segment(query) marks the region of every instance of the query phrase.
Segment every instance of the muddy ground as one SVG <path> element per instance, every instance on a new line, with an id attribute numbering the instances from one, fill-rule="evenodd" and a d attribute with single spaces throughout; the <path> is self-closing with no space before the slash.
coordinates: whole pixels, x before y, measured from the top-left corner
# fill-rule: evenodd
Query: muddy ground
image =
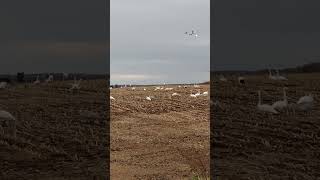
<path id="1" fill-rule="evenodd" d="M 34 85 L 15 84 L 5 89 L 0 89 L 0 106 L 2 110 L 6 110 L 16 117 L 17 127 L 17 134 L 15 138 L 7 134 L 0 134 L 0 179 L 74 179 L 107 179 L 108 156 L 107 155 L 108 139 L 107 120 L 108 116 L 106 96 L 107 92 L 107 81 L 103 80 L 91 80 L 89 81 L 83 81 L 79 92 L 72 93 L 68 91 L 73 81 L 57 82 L 53 82 L 48 84 Z"/>
<path id="2" fill-rule="evenodd" d="M 111 101 L 111 179 L 189 179 L 196 175 L 208 176 L 209 170 L 209 96 L 189 97 L 192 90 L 195 94 L 199 88 L 200 92 L 209 91 L 209 85 L 204 85 L 197 89 L 193 85 L 186 88 L 175 86 L 166 86 L 174 89 L 170 91 L 160 90 L 154 91 L 155 87 L 151 86 L 147 87 L 137 87 L 134 91 L 130 88 L 122 88 L 112 89 L 110 94 L 116 99 Z M 153 96 L 150 101 L 146 100 L 146 96 Z M 170 96 L 175 92 L 182 96 Z"/>
<path id="3" fill-rule="evenodd" d="M 239 85 L 236 77 L 226 77 L 232 81 L 225 82 L 217 81 L 212 83 L 212 100 L 221 102 L 221 107 L 213 106 L 211 113 L 212 118 L 211 122 L 212 146 L 213 150 L 211 155 L 214 178 L 223 179 L 314 179 L 320 178 L 320 105 L 319 101 L 320 93 L 320 74 L 288 74 L 288 81 L 278 82 L 270 80 L 265 76 L 248 76 L 245 85 Z M 278 115 L 273 115 L 261 113 L 257 110 L 258 96 L 257 90 L 261 90 L 263 103 L 271 104 L 276 101 L 283 99 L 282 87 L 288 87 L 287 94 L 289 103 L 294 103 L 302 96 L 312 93 L 316 102 L 313 110 L 308 113 L 300 112 L 295 112 L 297 114 L 282 112 Z"/>

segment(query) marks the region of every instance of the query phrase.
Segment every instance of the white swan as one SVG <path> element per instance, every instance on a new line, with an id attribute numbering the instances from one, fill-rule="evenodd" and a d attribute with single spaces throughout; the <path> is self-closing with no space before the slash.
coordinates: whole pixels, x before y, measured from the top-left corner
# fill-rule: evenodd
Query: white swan
<path id="1" fill-rule="evenodd" d="M 40 84 L 39 76 L 38 74 L 36 81 L 33 82 L 33 84 L 38 85 L 36 84 Z"/>
<path id="2" fill-rule="evenodd" d="M 220 81 L 225 82 L 228 80 L 222 75 L 221 75 L 219 79 Z"/>
<path id="3" fill-rule="evenodd" d="M 208 92 L 206 91 L 201 94 L 205 96 L 208 95 Z"/>
<path id="4" fill-rule="evenodd" d="M 310 94 L 305 96 L 304 96 L 300 98 L 297 102 L 297 104 L 310 103 L 314 102 L 314 99 L 312 94 Z"/>
<path id="5" fill-rule="evenodd" d="M 151 101 L 151 97 L 149 95 L 148 97 L 147 95 L 146 100 Z"/>
<path id="6" fill-rule="evenodd" d="M 198 96 L 202 95 L 201 94 L 200 90 L 198 88 L 198 92 L 194 95 Z"/>
<path id="7" fill-rule="evenodd" d="M 46 79 L 46 83 L 52 82 L 53 80 L 53 75 L 49 75 L 48 79 Z"/>
<path id="8" fill-rule="evenodd" d="M 194 94 L 190 94 L 191 97 L 198 97 Z"/>
<path id="9" fill-rule="evenodd" d="M 110 100 L 114 100 L 116 99 L 112 96 L 110 96 Z"/>
<path id="10" fill-rule="evenodd" d="M 269 73 L 269 79 L 276 80 L 277 80 L 277 77 L 271 74 L 273 73 L 270 71 L 272 70 L 268 69 Z"/>
<path id="11" fill-rule="evenodd" d="M 261 101 L 262 101 L 261 98 L 261 91 L 258 91 L 259 100 L 257 106 L 258 110 L 265 112 L 273 113 L 274 114 L 278 114 L 278 112 L 270 105 L 266 104 L 262 104 Z"/>
<path id="12" fill-rule="evenodd" d="M 288 80 L 286 77 L 282 76 L 280 76 L 279 71 L 280 70 L 277 70 L 277 74 L 276 79 L 279 80 Z"/>
<path id="13" fill-rule="evenodd" d="M 9 134 L 13 136 L 14 137 L 16 137 L 16 118 L 10 113 L 6 111 L 2 110 L 0 110 L 0 122 L 2 122 L 0 126 L 3 133 L 5 128 L 9 130 Z"/>
<path id="14" fill-rule="evenodd" d="M 309 95 L 301 97 L 297 102 L 297 104 L 296 109 L 299 110 L 307 112 L 308 111 L 312 110 L 314 105 L 314 100 L 313 95 L 309 94 Z"/>
<path id="15" fill-rule="evenodd" d="M 181 95 L 177 93 L 173 93 L 172 96 L 181 96 Z"/>
<path id="16" fill-rule="evenodd" d="M 288 102 L 286 94 L 286 89 L 288 88 L 284 87 L 283 90 L 283 100 L 275 102 L 272 106 L 274 109 L 281 110 L 285 108 L 287 108 L 288 104 Z"/>
<path id="17" fill-rule="evenodd" d="M 0 89 L 5 89 L 7 86 L 7 82 L 0 82 Z"/>

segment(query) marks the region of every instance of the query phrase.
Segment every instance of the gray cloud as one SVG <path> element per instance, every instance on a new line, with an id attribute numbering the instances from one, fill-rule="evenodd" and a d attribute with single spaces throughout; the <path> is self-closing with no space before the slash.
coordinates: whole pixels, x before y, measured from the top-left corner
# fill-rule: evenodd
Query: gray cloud
<path id="1" fill-rule="evenodd" d="M 164 1 L 146 0 L 133 1 L 127 0 L 113 0 L 111 4 L 111 77 L 113 83 L 160 83 L 165 82 L 169 83 L 199 81 L 204 81 L 210 79 L 208 74 L 210 63 L 210 12 L 209 8 L 210 0 L 162 0 Z M 190 31 L 193 29 L 198 30 L 200 38 L 196 39 L 191 37 L 186 37 L 184 31 Z M 133 74 L 140 75 L 138 79 L 122 79 L 117 76 L 112 76 L 112 74 L 122 74 L 126 77 L 134 77 Z"/>

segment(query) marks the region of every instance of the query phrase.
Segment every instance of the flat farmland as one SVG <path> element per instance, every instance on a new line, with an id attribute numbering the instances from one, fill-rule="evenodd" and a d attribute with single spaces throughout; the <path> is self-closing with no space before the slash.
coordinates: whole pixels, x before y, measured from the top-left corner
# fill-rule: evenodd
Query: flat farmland
<path id="1" fill-rule="evenodd" d="M 11 113 L 16 119 L 16 138 L 6 134 L 0 134 L 0 157 L 1 161 L 0 166 L 0 179 L 91 179 L 95 178 L 106 179 L 107 163 L 108 132 L 106 126 L 108 124 L 107 87 L 107 81 L 103 80 L 84 80 L 81 84 L 81 89 L 77 92 L 71 93 L 69 90 L 73 81 L 55 81 L 47 84 L 43 83 L 38 85 L 30 84 L 14 84 L 7 88 L 0 90 L 0 105 L 1 109 Z"/>
<path id="2" fill-rule="evenodd" d="M 209 91 L 209 85 L 202 85 L 199 87 L 190 86 L 186 87 L 175 85 L 166 85 L 164 89 L 155 90 L 154 86 L 137 87 L 133 90 L 132 88 L 119 88 L 111 90 L 110 95 L 114 98 L 111 102 L 111 179 L 189 179 L 196 175 L 207 177 L 209 172 L 209 95 L 203 95 L 196 97 L 191 97 L 190 94 L 193 93 Z M 165 88 L 172 88 L 172 90 L 165 90 Z M 173 93 L 177 93 L 177 96 L 172 96 Z M 147 100 L 148 95 L 152 100 Z"/>

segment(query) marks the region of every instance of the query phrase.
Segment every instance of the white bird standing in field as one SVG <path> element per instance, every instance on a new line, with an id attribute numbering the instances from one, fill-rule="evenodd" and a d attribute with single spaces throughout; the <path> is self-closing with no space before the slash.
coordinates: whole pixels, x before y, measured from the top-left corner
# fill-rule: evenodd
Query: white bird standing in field
<path id="1" fill-rule="evenodd" d="M 283 100 L 275 102 L 272 106 L 274 109 L 281 110 L 285 108 L 287 108 L 288 104 L 288 102 L 286 94 L 286 89 L 288 88 L 284 87 L 283 90 Z"/>
<path id="2" fill-rule="evenodd" d="M 172 96 L 181 96 L 181 95 L 177 93 L 173 93 Z"/>
<path id="3" fill-rule="evenodd" d="M 297 102 L 297 104 L 309 103 L 313 103 L 314 101 L 313 95 L 311 94 L 304 96 L 300 98 Z"/>
<path id="4" fill-rule="evenodd" d="M 116 99 L 112 96 L 110 96 L 110 100 L 114 100 Z"/>
<path id="5" fill-rule="evenodd" d="M 151 101 L 151 97 L 149 95 L 148 97 L 147 95 L 146 100 Z"/>
<path id="6" fill-rule="evenodd" d="M 53 80 L 53 75 L 49 75 L 48 79 L 46 79 L 46 83 L 52 82 Z"/>
<path id="7" fill-rule="evenodd" d="M 269 79 L 276 80 L 277 80 L 277 77 L 271 74 L 273 73 L 270 71 L 272 70 L 268 69 L 269 73 Z"/>
<path id="8" fill-rule="evenodd" d="M 172 88 L 165 88 L 166 91 L 170 91 L 174 89 Z"/>
<path id="9" fill-rule="evenodd" d="M 219 79 L 220 81 L 225 82 L 228 80 L 222 75 L 221 75 Z"/>
<path id="10" fill-rule="evenodd" d="M 198 97 L 194 94 L 190 94 L 190 96 L 195 98 Z"/>
<path id="11" fill-rule="evenodd" d="M 282 76 L 279 74 L 279 70 L 277 68 L 277 74 L 276 79 L 279 80 L 288 80 L 286 77 Z"/>
<path id="12" fill-rule="evenodd" d="M 40 84 L 39 76 L 38 74 L 36 81 L 33 82 L 33 84 L 38 85 L 36 84 Z"/>
<path id="13" fill-rule="evenodd" d="M 68 79 L 68 75 L 69 77 L 68 73 L 63 73 L 63 81 L 66 79 Z"/>
<path id="14" fill-rule="evenodd" d="M 77 81 L 75 77 L 74 79 L 74 83 L 70 85 L 72 85 L 73 86 L 69 89 L 71 90 L 69 91 L 80 90 L 81 86 L 80 88 L 80 84 L 82 80 L 83 79 L 81 79 Z"/>
<path id="15" fill-rule="evenodd" d="M 205 96 L 208 95 L 208 92 L 206 91 L 201 94 Z"/>
<path id="16" fill-rule="evenodd" d="M 5 89 L 7 86 L 7 82 L 0 82 L 0 89 Z"/>
<path id="17" fill-rule="evenodd" d="M 297 105 L 296 109 L 304 111 L 307 111 L 305 112 L 312 110 L 314 105 L 314 100 L 313 95 L 309 94 L 309 95 L 304 96 L 300 98 L 297 102 Z"/>
<path id="18" fill-rule="evenodd" d="M 10 113 L 6 111 L 2 110 L 0 110 L 0 122 L 2 122 L 0 126 L 1 127 L 1 131 L 4 132 L 4 129 L 8 129 L 11 136 L 16 137 L 16 118 Z"/>
<path id="19" fill-rule="evenodd" d="M 274 114 L 278 114 L 278 112 L 270 105 L 266 104 L 262 104 L 261 93 L 260 89 L 258 92 L 259 100 L 257 106 L 258 110 L 265 112 L 273 113 Z"/>
<path id="20" fill-rule="evenodd" d="M 202 95 L 201 94 L 200 90 L 198 88 L 198 92 L 194 95 L 198 96 Z"/>

